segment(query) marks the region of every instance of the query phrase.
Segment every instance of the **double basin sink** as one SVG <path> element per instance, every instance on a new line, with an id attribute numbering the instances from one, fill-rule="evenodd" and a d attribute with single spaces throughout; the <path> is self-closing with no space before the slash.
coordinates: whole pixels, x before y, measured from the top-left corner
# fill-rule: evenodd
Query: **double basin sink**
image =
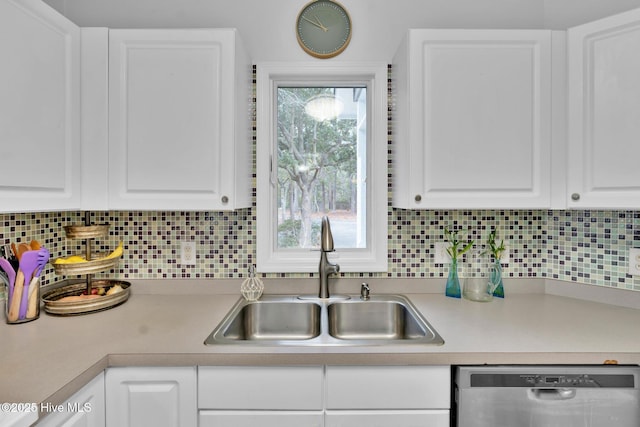
<path id="1" fill-rule="evenodd" d="M 364 301 L 358 296 L 339 297 L 328 299 L 321 299 L 309 296 L 275 295 L 265 295 L 259 301 L 249 302 L 241 298 L 204 342 L 208 345 L 231 344 L 273 345 L 328 345 L 332 346 L 353 345 L 417 344 L 443 345 L 444 341 L 406 297 L 399 295 L 375 295 Z"/>

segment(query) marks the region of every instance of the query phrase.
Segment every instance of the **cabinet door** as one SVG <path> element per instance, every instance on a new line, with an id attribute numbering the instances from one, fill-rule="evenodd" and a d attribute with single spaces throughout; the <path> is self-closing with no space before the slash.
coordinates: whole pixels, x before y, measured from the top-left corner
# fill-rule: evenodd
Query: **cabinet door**
<path id="1" fill-rule="evenodd" d="M 195 367 L 119 367 L 106 370 L 106 426 L 111 427 L 128 427 L 141 426 L 170 427 L 193 426 L 197 425 L 196 372 Z"/>
<path id="2" fill-rule="evenodd" d="M 640 204 L 640 168 L 637 163 L 640 158 L 640 54 L 640 9 L 628 12 L 569 29 L 568 34 L 569 135 L 568 166 L 568 206 L 578 208 L 638 208 Z"/>
<path id="3" fill-rule="evenodd" d="M 47 211 L 52 210 L 75 209 L 80 208 L 80 135 L 79 61 L 80 43 L 79 28 L 43 2 L 36 0 L 5 0 L 0 3 L 0 54 L 3 59 L 0 69 L 0 79 L 3 83 L 0 92 L 0 212 Z"/>
<path id="4" fill-rule="evenodd" d="M 449 427 L 450 419 L 450 415 L 448 410 L 398 411 L 384 410 L 378 411 L 327 411 L 325 418 L 325 427 Z"/>
<path id="5" fill-rule="evenodd" d="M 323 366 L 200 366 L 198 370 L 198 405 L 199 409 L 242 410 L 321 410 L 323 406 Z"/>
<path id="6" fill-rule="evenodd" d="M 397 207 L 412 209 L 451 208 L 534 208 L 550 206 L 551 90 L 551 32 L 544 30 L 410 30 L 393 61 L 393 77 L 396 95 L 393 123 L 394 163 L 393 205 Z"/>
<path id="7" fill-rule="evenodd" d="M 63 411 L 50 414 L 37 424 L 40 427 L 105 427 L 105 386 L 104 373 L 100 373 L 99 375 L 77 392 L 62 405 Z"/>
<path id="8" fill-rule="evenodd" d="M 250 206 L 250 142 L 248 136 L 249 116 L 248 109 L 249 67 L 234 30 L 109 30 L 109 207 L 113 209 L 167 210 L 190 210 L 229 209 Z M 244 117 L 236 110 L 243 105 Z"/>
<path id="9" fill-rule="evenodd" d="M 316 412 L 258 411 L 200 411 L 199 422 L 199 427 L 254 427 L 258 426 L 263 427 L 322 427 L 323 423 L 324 415 L 322 411 Z"/>
<path id="10" fill-rule="evenodd" d="M 327 399 L 326 408 L 331 409 L 450 409 L 450 366 L 326 366 L 326 393 Z"/>

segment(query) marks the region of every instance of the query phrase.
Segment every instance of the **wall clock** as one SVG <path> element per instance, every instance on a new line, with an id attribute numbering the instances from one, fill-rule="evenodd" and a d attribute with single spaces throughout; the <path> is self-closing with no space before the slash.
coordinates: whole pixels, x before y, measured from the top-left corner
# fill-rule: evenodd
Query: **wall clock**
<path id="1" fill-rule="evenodd" d="M 341 53 L 349 44 L 352 32 L 351 19 L 346 9 L 340 4 L 331 0 L 314 0 L 304 6 L 298 15 L 296 25 L 297 39 L 302 48 L 309 54 L 315 57 L 324 59 L 333 57 Z"/>

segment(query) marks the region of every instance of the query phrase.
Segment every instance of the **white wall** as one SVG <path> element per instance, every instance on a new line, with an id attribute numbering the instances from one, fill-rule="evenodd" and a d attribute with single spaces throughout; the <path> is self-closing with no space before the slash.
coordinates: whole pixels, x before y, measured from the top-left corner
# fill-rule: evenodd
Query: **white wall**
<path id="1" fill-rule="evenodd" d="M 353 22 L 354 32 L 350 47 L 334 61 L 365 60 L 389 62 L 407 28 L 541 28 L 562 29 L 625 10 L 640 7 L 640 0 L 339 0 L 349 9 Z M 298 47 L 294 30 L 296 15 L 308 0 L 45 0 L 80 26 L 105 26 L 114 28 L 177 27 L 234 27 L 238 29 L 254 62 L 269 61 L 304 61 L 312 59 Z"/>
<path id="2" fill-rule="evenodd" d="M 545 28 L 555 29 L 559 29 L 563 30 L 570 27 L 596 20 L 603 17 L 640 7 L 640 0 L 545 0 L 544 15 Z"/>

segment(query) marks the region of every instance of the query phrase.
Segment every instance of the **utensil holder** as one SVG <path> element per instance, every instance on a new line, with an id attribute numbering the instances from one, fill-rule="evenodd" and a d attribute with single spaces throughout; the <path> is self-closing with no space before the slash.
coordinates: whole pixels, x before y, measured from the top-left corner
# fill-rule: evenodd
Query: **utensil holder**
<path id="1" fill-rule="evenodd" d="M 21 285 L 15 286 L 12 290 L 7 287 L 5 294 L 5 318 L 7 324 L 17 324 L 29 322 L 38 319 L 40 315 L 40 283 L 38 279 L 30 282 L 28 286 Z M 26 298 L 26 309 L 22 313 L 20 309 L 23 297 Z"/>

